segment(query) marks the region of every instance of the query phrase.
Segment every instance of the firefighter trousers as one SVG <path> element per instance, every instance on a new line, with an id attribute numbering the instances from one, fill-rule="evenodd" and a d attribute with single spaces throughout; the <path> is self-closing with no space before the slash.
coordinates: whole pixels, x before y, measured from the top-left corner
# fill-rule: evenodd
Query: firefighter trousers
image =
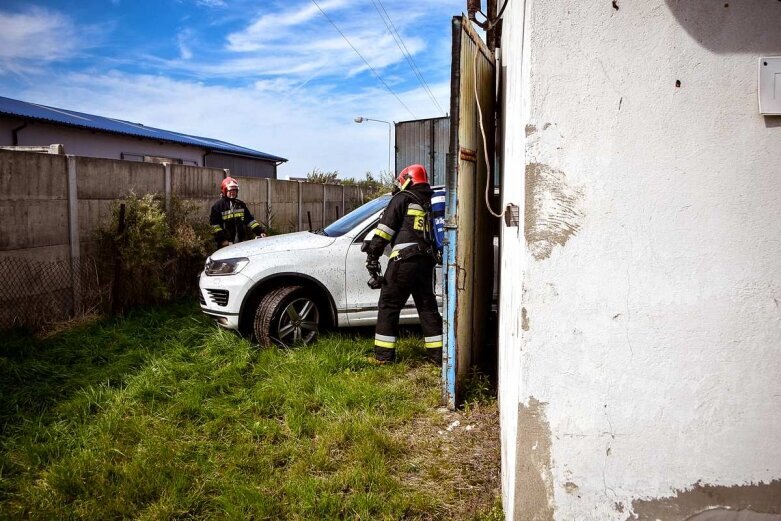
<path id="1" fill-rule="evenodd" d="M 418 312 L 424 336 L 427 353 L 438 353 L 441 360 L 442 340 L 442 321 L 433 289 L 435 261 L 430 255 L 417 255 L 404 260 L 391 260 L 385 274 L 386 283 L 382 286 L 378 306 L 378 318 L 375 333 L 375 357 L 381 361 L 395 361 L 395 350 L 398 334 L 400 314 L 411 294 Z"/>

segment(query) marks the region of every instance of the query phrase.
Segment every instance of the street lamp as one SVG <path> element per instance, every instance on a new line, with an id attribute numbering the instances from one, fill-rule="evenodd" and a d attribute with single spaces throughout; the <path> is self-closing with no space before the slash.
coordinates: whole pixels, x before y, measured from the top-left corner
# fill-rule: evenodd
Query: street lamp
<path id="1" fill-rule="evenodd" d="M 388 171 L 391 176 L 395 178 L 395 172 L 391 168 L 391 148 L 392 150 L 391 141 L 391 123 L 387 121 L 370 118 L 360 117 L 361 116 L 353 118 L 356 123 L 362 123 L 366 121 L 372 121 L 377 122 L 384 123 L 388 125 Z"/>

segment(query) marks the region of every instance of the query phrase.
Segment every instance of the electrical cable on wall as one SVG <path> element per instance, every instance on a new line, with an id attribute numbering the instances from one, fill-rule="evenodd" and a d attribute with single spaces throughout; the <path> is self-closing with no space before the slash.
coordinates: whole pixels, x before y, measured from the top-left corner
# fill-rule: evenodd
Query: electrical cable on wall
<path id="1" fill-rule="evenodd" d="M 477 65 L 478 57 L 480 53 L 476 50 L 473 62 L 474 72 L 474 89 L 475 99 L 478 110 L 480 129 L 483 141 L 486 166 L 487 171 L 485 193 L 485 203 L 487 209 L 491 215 L 497 218 L 503 218 L 503 213 L 498 214 L 493 211 L 489 199 L 489 188 L 491 184 L 491 172 L 486 135 L 483 122 L 483 115 L 478 94 L 477 81 Z"/>

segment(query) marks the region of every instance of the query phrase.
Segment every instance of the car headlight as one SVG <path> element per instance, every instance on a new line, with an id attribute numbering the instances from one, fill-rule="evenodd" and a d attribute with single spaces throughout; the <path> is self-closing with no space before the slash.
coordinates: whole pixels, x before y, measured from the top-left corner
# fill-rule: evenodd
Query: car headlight
<path id="1" fill-rule="evenodd" d="M 238 273 L 249 263 L 249 259 L 245 258 L 234 258 L 218 260 L 215 260 L 208 258 L 205 265 L 205 272 L 207 276 L 215 276 L 232 275 Z"/>

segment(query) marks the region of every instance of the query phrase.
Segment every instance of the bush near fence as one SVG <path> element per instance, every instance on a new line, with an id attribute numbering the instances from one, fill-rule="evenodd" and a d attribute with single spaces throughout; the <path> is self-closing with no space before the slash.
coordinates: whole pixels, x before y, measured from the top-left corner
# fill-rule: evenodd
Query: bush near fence
<path id="1" fill-rule="evenodd" d="M 105 269 L 105 252 L 101 253 L 98 230 L 111 221 L 119 201 L 131 194 L 155 194 L 160 205 L 170 214 L 176 205 L 188 205 L 194 222 L 207 223 L 210 206 L 218 199 L 220 182 L 229 172 L 219 169 L 0 150 L 0 329 L 20 326 L 37 328 L 44 324 L 68 319 L 95 308 L 104 308 L 111 303 L 108 291 L 112 286 L 113 271 Z M 273 231 L 279 233 L 313 228 L 321 228 L 365 202 L 363 192 L 359 187 L 342 187 L 273 179 L 239 178 L 241 199 L 246 202 L 256 218 Z M 167 282 L 168 296 L 186 293 L 186 282 Z M 193 269 L 182 262 L 171 270 L 181 272 L 173 277 L 176 281 L 184 280 Z M 198 270 L 203 260 L 191 251 L 191 264 L 198 258 Z M 181 240 L 187 232 L 183 229 L 172 233 Z M 144 280 L 133 280 L 133 284 L 144 286 Z"/>

